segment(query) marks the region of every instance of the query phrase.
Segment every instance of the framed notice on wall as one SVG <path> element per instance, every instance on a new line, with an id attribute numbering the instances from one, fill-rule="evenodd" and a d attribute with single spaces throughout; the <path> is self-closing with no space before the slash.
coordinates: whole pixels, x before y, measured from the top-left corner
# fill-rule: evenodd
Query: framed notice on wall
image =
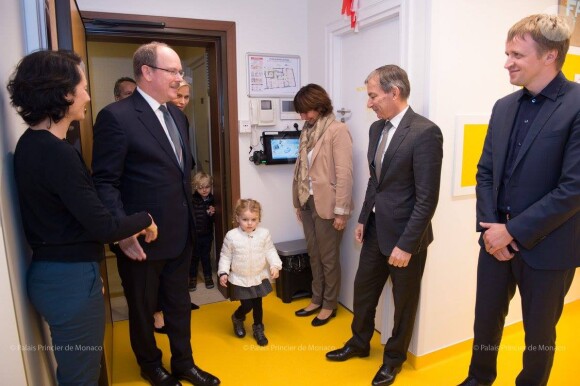
<path id="1" fill-rule="evenodd" d="M 263 54 L 257 53 L 247 53 L 247 71 L 248 93 L 248 97 L 292 97 L 296 94 L 300 87 L 300 57 L 296 55 Z"/>

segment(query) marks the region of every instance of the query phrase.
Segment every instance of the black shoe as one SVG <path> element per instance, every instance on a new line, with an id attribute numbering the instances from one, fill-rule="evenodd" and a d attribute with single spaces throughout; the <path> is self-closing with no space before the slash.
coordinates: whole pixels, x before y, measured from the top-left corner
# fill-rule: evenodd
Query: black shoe
<path id="1" fill-rule="evenodd" d="M 321 306 L 318 307 L 308 311 L 303 308 L 296 311 L 295 310 L 295 315 L 299 317 L 304 317 L 309 316 L 317 312 L 321 307 Z"/>
<path id="2" fill-rule="evenodd" d="M 463 382 L 458 385 L 459 386 L 487 386 L 487 384 L 481 383 L 471 376 L 468 376 Z"/>
<path id="3" fill-rule="evenodd" d="M 197 282 L 197 278 L 190 278 L 188 288 L 190 292 L 192 292 L 196 291 Z"/>
<path id="4" fill-rule="evenodd" d="M 148 381 L 151 385 L 156 386 L 181 386 L 182 384 L 171 374 L 167 370 L 161 366 L 154 368 L 150 369 L 146 369 L 142 368 L 140 373 L 141 377 Z"/>
<path id="5" fill-rule="evenodd" d="M 213 280 L 211 276 L 207 276 L 206 278 L 205 276 L 205 285 L 206 289 L 211 289 L 215 287 Z"/>
<path id="6" fill-rule="evenodd" d="M 331 351 L 326 354 L 326 358 L 331 361 L 338 361 L 340 362 L 345 361 L 353 357 L 361 357 L 361 358 L 369 356 L 369 349 L 365 350 L 356 348 L 348 345 L 345 345 L 343 348 Z"/>
<path id="7" fill-rule="evenodd" d="M 236 318 L 235 313 L 233 313 L 231 318 L 233 323 L 233 327 L 234 333 L 238 338 L 243 338 L 246 334 L 244 323 L 245 317 L 244 317 L 240 319 Z"/>
<path id="8" fill-rule="evenodd" d="M 378 371 L 372 381 L 372 386 L 378 386 L 391 385 L 395 380 L 396 376 L 401 370 L 401 366 L 397 366 L 397 367 L 385 365 L 383 364 Z"/>
<path id="9" fill-rule="evenodd" d="M 253 336 L 256 340 L 259 346 L 265 346 L 268 344 L 268 340 L 265 335 L 264 332 L 264 325 L 262 324 L 253 324 Z"/>
<path id="10" fill-rule="evenodd" d="M 174 370 L 173 375 L 180 380 L 185 380 L 191 383 L 195 386 L 214 386 L 220 384 L 220 380 L 216 377 L 211 374 L 204 371 L 194 365 L 193 367 L 187 370 L 178 372 Z"/>
<path id="11" fill-rule="evenodd" d="M 317 317 L 314 318 L 311 323 L 312 326 L 316 327 L 324 325 L 329 322 L 330 319 L 336 316 L 336 314 L 337 312 L 335 308 L 330 315 L 325 319 L 321 319 Z"/>
<path id="12" fill-rule="evenodd" d="M 159 328 L 155 327 L 154 326 L 154 330 L 156 333 L 163 334 L 167 334 L 166 326 L 163 326 Z"/>
<path id="13" fill-rule="evenodd" d="M 196 310 L 200 308 L 201 307 L 196 304 L 192 302 L 191 305 L 191 310 Z"/>

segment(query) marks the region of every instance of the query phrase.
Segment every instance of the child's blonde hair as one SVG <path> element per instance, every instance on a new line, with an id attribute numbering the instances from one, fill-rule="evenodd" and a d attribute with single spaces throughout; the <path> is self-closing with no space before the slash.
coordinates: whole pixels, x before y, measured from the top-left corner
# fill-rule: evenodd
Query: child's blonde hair
<path id="1" fill-rule="evenodd" d="M 204 181 L 208 181 L 208 185 L 212 186 L 213 184 L 213 177 L 210 175 L 202 171 L 200 171 L 195 174 L 192 179 L 192 189 L 195 190 L 202 186 Z"/>
<path id="2" fill-rule="evenodd" d="M 243 212 L 248 211 L 252 213 L 258 213 L 258 221 L 261 221 L 261 217 L 262 211 L 261 204 L 257 201 L 253 199 L 239 199 L 236 204 L 234 211 L 234 215 L 233 222 L 234 226 L 238 226 L 238 222 L 237 218 L 241 216 Z"/>

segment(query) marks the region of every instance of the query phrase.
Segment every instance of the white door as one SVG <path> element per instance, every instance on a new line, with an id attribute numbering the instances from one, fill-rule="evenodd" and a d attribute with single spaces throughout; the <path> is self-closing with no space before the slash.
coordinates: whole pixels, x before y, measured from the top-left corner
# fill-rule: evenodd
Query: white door
<path id="1" fill-rule="evenodd" d="M 340 110 L 346 110 L 344 117 L 353 138 L 353 174 L 354 178 L 353 199 L 355 206 L 353 216 L 348 223 L 341 245 L 342 287 L 340 298 L 341 303 L 352 310 L 354 277 L 357 270 L 361 246 L 354 239 L 354 232 L 362 204 L 369 176 L 368 164 L 366 158 L 368 143 L 368 129 L 377 118 L 375 113 L 366 107 L 367 99 L 366 87 L 364 81 L 371 71 L 385 64 L 401 64 L 401 37 L 400 6 L 379 13 L 367 14 L 367 19 L 361 19 L 359 12 L 359 32 L 354 32 L 340 22 L 327 27 L 329 34 L 327 42 L 330 67 L 328 70 L 329 78 L 327 82 L 333 101 L 337 118 L 341 118 Z M 375 323 L 378 330 L 382 332 L 383 342 L 388 338 L 392 329 L 393 311 L 390 279 L 385 288 L 377 310 Z"/>

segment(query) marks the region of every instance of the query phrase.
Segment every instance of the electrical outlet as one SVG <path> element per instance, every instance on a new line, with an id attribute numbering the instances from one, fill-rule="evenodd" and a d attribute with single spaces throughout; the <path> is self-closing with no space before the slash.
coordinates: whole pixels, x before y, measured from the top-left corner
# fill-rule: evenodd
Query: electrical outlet
<path id="1" fill-rule="evenodd" d="M 251 133 L 251 126 L 250 121 L 239 120 L 239 133 Z"/>

